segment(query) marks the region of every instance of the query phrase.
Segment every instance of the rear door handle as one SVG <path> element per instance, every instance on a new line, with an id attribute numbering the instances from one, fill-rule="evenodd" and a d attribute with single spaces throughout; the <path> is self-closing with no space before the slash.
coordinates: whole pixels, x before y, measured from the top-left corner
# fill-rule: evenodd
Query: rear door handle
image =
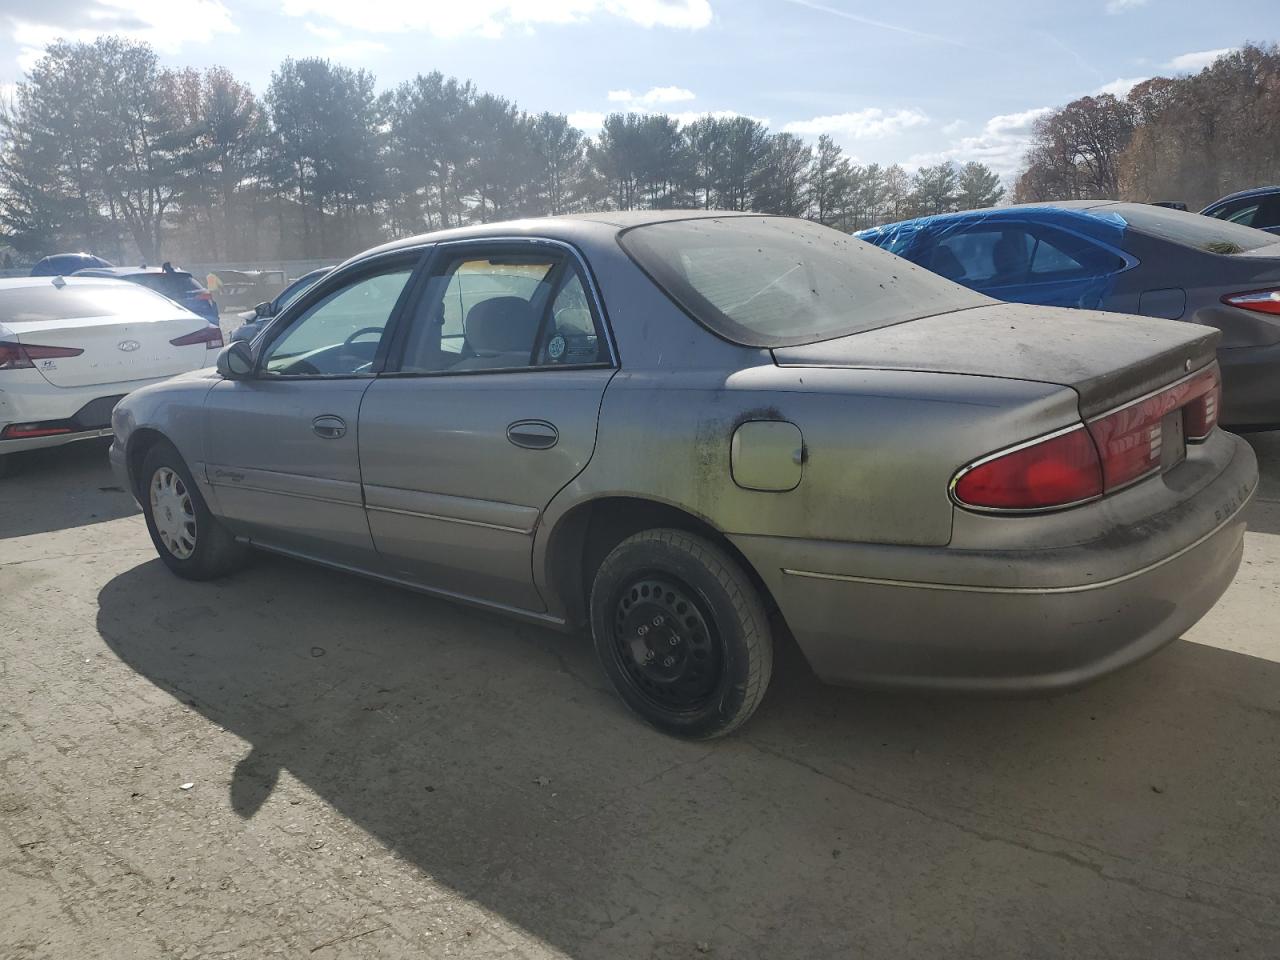
<path id="1" fill-rule="evenodd" d="M 558 430 L 553 424 L 542 420 L 522 420 L 510 424 L 507 430 L 507 436 L 510 442 L 518 446 L 529 449 L 548 449 L 555 446 L 558 441 Z"/>
<path id="2" fill-rule="evenodd" d="M 323 415 L 313 419 L 313 431 L 320 437 L 326 439 L 337 439 L 344 436 L 347 428 L 345 422 L 339 417 L 332 415 Z"/>

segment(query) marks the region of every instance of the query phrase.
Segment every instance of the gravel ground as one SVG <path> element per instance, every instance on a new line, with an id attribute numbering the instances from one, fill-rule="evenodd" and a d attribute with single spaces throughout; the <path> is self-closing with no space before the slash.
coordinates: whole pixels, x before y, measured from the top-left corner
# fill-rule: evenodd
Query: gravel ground
<path id="1" fill-rule="evenodd" d="M 1238 579 L 1219 606 L 1183 640 L 1145 662 L 1072 695 L 1016 702 L 870 694 L 820 686 L 791 646 L 783 644 L 773 687 L 757 717 L 734 738 L 706 746 L 671 741 L 634 722 L 603 688 L 586 642 L 291 562 L 267 558 L 225 582 L 192 585 L 170 576 L 155 557 L 134 503 L 115 486 L 98 443 L 36 454 L 0 490 L 0 958 L 374 957 L 583 958 L 1203 958 L 1280 957 L 1280 433 L 1253 438 L 1267 471 Z"/>

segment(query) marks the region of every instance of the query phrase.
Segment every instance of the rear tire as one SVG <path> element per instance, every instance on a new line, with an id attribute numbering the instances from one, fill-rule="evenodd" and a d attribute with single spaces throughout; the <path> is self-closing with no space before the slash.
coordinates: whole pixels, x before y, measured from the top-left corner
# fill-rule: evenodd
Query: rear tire
<path id="1" fill-rule="evenodd" d="M 663 733 L 690 739 L 708 739 L 725 735 L 744 723 L 760 704 L 772 673 L 773 649 L 767 615 L 756 588 L 740 565 L 723 549 L 704 538 L 676 529 L 649 529 L 619 542 L 601 564 L 591 588 L 590 609 L 593 640 L 602 668 L 625 704 Z"/>
<path id="2" fill-rule="evenodd" d="M 137 483 L 149 533 L 161 559 L 172 572 L 183 578 L 197 581 L 218 578 L 243 567 L 247 561 L 248 550 L 237 542 L 211 513 L 180 454 L 170 442 L 161 439 L 147 451 Z"/>

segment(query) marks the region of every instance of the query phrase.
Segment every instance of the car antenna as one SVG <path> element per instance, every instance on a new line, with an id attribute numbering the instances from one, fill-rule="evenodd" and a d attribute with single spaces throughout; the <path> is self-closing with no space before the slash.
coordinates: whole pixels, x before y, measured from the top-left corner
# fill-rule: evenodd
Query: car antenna
<path id="1" fill-rule="evenodd" d="M 57 275 L 51 280 L 53 287 L 60 289 L 66 286 L 66 282 L 63 276 Z"/>

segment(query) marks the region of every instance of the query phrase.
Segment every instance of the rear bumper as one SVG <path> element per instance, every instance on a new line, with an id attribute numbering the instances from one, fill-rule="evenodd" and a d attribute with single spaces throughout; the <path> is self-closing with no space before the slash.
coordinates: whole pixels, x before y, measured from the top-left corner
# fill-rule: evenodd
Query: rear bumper
<path id="1" fill-rule="evenodd" d="M 1049 691 L 1079 686 L 1146 656 L 1181 635 L 1216 603 L 1240 565 L 1245 527 L 1244 511 L 1258 482 L 1253 451 L 1237 437 L 1223 434 L 1211 440 L 1204 455 L 1220 467 L 1213 479 L 1174 508 L 1092 542 L 1053 548 L 983 550 L 923 547 L 908 548 L 757 537 L 732 537 L 766 582 L 810 664 L 821 678 L 833 683 L 996 693 Z M 888 575 L 876 576 L 874 555 L 882 550 Z M 928 580 L 905 578 L 903 570 L 927 570 Z"/>
<path id="2" fill-rule="evenodd" d="M 1220 419 L 1223 424 L 1232 427 L 1270 427 L 1280 425 L 1280 343 L 1267 346 L 1219 349 L 1218 354 L 1223 381 L 1223 407 Z"/>
<path id="3" fill-rule="evenodd" d="M 58 446 L 78 441 L 96 439 L 111 436 L 113 430 L 109 427 L 38 437 L 11 439 L 0 439 L 0 455 L 35 449 Z"/>
<path id="4" fill-rule="evenodd" d="M 22 410 L 9 410 L 4 420 L 0 420 L 0 454 L 61 445 L 79 440 L 92 439 L 111 435 L 111 412 L 124 394 L 92 398 L 69 416 L 57 417 L 33 417 L 27 420 L 14 415 Z M 40 436 L 18 437 L 5 437 L 4 432 L 9 425 L 30 423 L 39 430 L 53 429 L 67 431 Z"/>

